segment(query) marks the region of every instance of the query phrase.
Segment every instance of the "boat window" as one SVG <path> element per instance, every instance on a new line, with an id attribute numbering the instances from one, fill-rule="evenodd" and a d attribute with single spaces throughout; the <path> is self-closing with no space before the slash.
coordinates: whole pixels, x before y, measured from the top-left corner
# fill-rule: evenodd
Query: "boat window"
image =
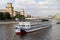
<path id="1" fill-rule="evenodd" d="M 49 21 L 48 19 L 42 19 L 42 22 Z"/>
<path id="2" fill-rule="evenodd" d="M 31 24 L 31 26 L 32 26 L 32 25 Z"/>
<path id="3" fill-rule="evenodd" d="M 36 25 L 32 25 L 30 26 L 34 26 Z"/>
<path id="4" fill-rule="evenodd" d="M 22 25 L 20 26 L 24 26 L 26 25 Z"/>
<path id="5" fill-rule="evenodd" d="M 29 25 L 28 26 L 29 28 Z"/>
<path id="6" fill-rule="evenodd" d="M 21 26 L 26 26 L 24 25 L 18 25 Z"/>
<path id="7" fill-rule="evenodd" d="M 19 26 L 20 26 L 20 25 L 19 24 Z"/>
<path id="8" fill-rule="evenodd" d="M 15 29 L 18 29 L 18 27 L 15 27 Z"/>

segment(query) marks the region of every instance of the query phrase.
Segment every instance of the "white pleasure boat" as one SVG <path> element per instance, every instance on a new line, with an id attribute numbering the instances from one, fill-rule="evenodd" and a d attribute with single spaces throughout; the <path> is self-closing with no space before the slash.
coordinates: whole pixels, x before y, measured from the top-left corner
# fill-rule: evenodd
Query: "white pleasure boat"
<path id="1" fill-rule="evenodd" d="M 42 29 L 49 27 L 51 27 L 52 23 L 51 25 L 51 21 L 47 20 L 35 19 L 31 19 L 30 17 L 30 19 L 23 21 L 18 21 L 18 22 L 15 26 L 15 30 L 16 34 L 26 33 L 31 32 Z"/>

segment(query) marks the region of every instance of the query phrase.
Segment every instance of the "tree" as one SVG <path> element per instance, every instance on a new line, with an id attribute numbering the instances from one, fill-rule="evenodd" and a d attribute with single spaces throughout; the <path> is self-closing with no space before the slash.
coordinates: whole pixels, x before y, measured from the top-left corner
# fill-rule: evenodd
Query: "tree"
<path id="1" fill-rule="evenodd" d="M 3 20 L 3 14 L 4 13 L 0 12 L 0 20 Z"/>
<path id="2" fill-rule="evenodd" d="M 10 14 L 8 12 L 4 12 L 6 13 L 3 13 L 3 18 L 4 20 L 9 19 L 11 19 Z"/>
<path id="3" fill-rule="evenodd" d="M 18 14 L 14 17 L 16 18 L 20 18 L 20 14 Z"/>
<path id="4" fill-rule="evenodd" d="M 25 19 L 25 16 L 24 15 L 20 15 L 20 19 Z"/>
<path id="5" fill-rule="evenodd" d="M 7 11 L 5 14 L 6 14 L 5 17 L 6 15 L 6 19 L 11 19 L 10 15 Z"/>
<path id="6" fill-rule="evenodd" d="M 16 18 L 23 19 L 25 19 L 25 16 L 23 15 L 18 14 L 14 17 Z"/>
<path id="7" fill-rule="evenodd" d="M 7 12 L 0 12 L 0 20 L 5 20 L 8 19 L 6 20 L 11 19 L 10 14 Z"/>

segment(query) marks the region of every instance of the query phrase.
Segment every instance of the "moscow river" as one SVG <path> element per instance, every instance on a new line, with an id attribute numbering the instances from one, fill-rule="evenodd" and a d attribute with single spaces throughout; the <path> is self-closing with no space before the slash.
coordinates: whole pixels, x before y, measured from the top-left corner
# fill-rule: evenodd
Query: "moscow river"
<path id="1" fill-rule="evenodd" d="M 40 30 L 30 33 L 26 34 L 27 35 L 21 36 L 19 35 L 14 38 L 16 40 L 60 40 L 60 24 L 56 24 L 53 20 L 52 22 L 52 27 Z"/>

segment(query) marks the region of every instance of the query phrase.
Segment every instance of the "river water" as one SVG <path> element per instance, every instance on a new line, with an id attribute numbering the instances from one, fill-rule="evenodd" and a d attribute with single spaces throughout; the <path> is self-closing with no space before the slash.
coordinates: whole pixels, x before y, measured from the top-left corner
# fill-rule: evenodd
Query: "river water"
<path id="1" fill-rule="evenodd" d="M 40 30 L 39 30 L 35 32 L 29 33 L 23 36 L 18 35 L 18 36 L 15 37 L 15 40 L 60 40 L 60 24 L 56 24 L 53 20 L 52 23 L 52 27 Z"/>

